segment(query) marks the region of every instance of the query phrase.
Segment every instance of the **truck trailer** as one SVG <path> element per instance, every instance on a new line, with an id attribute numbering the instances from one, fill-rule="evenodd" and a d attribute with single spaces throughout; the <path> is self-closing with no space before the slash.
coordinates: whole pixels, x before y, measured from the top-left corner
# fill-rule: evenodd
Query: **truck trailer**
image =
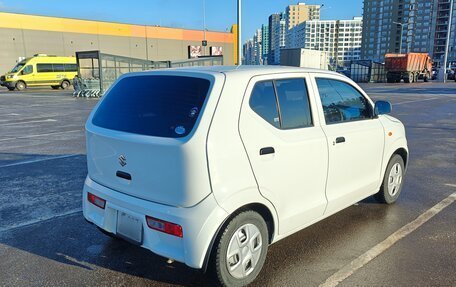
<path id="1" fill-rule="evenodd" d="M 286 66 L 303 67 L 310 68 L 323 69 L 328 70 L 328 52 L 307 49 L 297 48 L 292 48 L 290 49 L 281 49 L 280 62 L 281 66 Z"/>
<path id="2" fill-rule="evenodd" d="M 417 81 L 420 76 L 427 82 L 431 78 L 432 68 L 433 63 L 431 58 L 428 53 L 409 53 L 405 54 L 385 54 L 385 69 L 387 73 L 386 76 L 388 83 L 395 83 L 399 82 L 403 79 L 405 83 L 412 83 Z"/>

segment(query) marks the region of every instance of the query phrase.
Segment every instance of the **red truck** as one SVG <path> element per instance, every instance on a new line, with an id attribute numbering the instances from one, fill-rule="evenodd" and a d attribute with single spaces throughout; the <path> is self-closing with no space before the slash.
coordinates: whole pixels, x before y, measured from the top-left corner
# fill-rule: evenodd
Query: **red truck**
<path id="1" fill-rule="evenodd" d="M 387 73 L 386 76 L 388 83 L 395 83 L 400 82 L 402 78 L 405 83 L 412 83 L 417 81 L 420 76 L 427 82 L 431 78 L 433 61 L 432 60 L 428 53 L 409 53 L 405 54 L 385 54 L 385 69 Z"/>

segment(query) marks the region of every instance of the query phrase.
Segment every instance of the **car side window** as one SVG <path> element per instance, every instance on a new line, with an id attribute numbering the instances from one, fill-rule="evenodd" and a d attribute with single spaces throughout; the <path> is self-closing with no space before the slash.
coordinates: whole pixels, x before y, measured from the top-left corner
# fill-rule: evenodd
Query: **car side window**
<path id="1" fill-rule="evenodd" d="M 281 129 L 292 129 L 312 126 L 312 121 L 309 100 L 305 79 L 300 78 L 298 79 L 292 79 L 276 80 L 275 82 L 279 104 L 281 117 Z"/>
<path id="2" fill-rule="evenodd" d="M 23 75 L 27 75 L 33 73 L 33 67 L 32 65 L 28 65 L 24 67 L 21 73 Z"/>
<path id="3" fill-rule="evenodd" d="M 317 78 L 316 80 L 322 104 L 326 122 L 328 124 L 332 124 L 367 119 L 371 119 L 372 109 L 370 104 L 364 96 L 350 84 L 337 80 L 322 78 Z"/>
<path id="4" fill-rule="evenodd" d="M 265 120 L 276 128 L 280 128 L 280 122 L 275 93 L 273 83 L 273 81 L 257 82 L 252 92 L 249 103 L 252 110 Z"/>

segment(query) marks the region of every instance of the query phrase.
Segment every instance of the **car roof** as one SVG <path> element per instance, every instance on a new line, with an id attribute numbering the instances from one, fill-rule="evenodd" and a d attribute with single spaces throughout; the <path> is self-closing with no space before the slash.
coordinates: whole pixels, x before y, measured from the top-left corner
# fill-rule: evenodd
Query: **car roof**
<path id="1" fill-rule="evenodd" d="M 165 69 L 168 71 L 190 72 L 207 73 L 211 74 L 215 73 L 234 74 L 240 74 L 252 76 L 268 74 L 285 73 L 324 73 L 326 74 L 341 75 L 338 73 L 326 70 L 310 68 L 294 67 L 285 66 L 269 65 L 242 65 L 240 66 L 205 66 L 189 67 L 177 68 Z"/>

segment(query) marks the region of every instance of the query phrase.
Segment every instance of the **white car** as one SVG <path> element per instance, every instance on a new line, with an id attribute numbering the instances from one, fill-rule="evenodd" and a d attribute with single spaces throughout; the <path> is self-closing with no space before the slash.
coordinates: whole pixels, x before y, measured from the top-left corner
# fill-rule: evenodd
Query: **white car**
<path id="1" fill-rule="evenodd" d="M 174 69 L 126 74 L 119 78 L 94 109 L 86 124 L 88 174 L 83 190 L 83 212 L 85 218 L 106 233 L 125 239 L 164 257 L 185 263 L 188 267 L 212 271 L 218 284 L 229 286 L 243 286 L 253 281 L 260 272 L 265 260 L 268 246 L 373 194 L 381 202 L 392 204 L 400 195 L 408 160 L 408 151 L 404 126 L 399 120 L 387 115 L 392 110 L 389 102 L 379 101 L 374 104 L 362 89 L 347 77 L 328 71 L 300 68 L 263 66 L 259 67 L 223 67 Z"/>

